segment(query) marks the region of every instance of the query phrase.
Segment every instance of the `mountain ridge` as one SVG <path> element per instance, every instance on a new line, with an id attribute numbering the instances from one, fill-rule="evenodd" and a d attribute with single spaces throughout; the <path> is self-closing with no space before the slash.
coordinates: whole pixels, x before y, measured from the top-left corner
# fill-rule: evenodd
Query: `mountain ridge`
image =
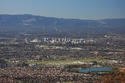
<path id="1" fill-rule="evenodd" d="M 113 17 L 113 19 L 109 18 L 110 19 L 93 20 L 74 19 L 57 18 L 53 17 L 47 17 L 34 15 L 28 14 L 13 15 L 5 14 L 0 14 L 0 28 L 7 28 L 11 29 L 13 28 L 20 29 L 18 28 L 26 29 L 27 27 L 29 28 L 33 28 L 38 29 L 36 28 L 41 28 L 41 30 L 46 29 L 47 32 L 47 30 L 54 31 L 52 30 L 59 31 L 70 31 L 68 32 L 72 31 L 81 32 L 81 33 L 83 32 L 96 31 L 100 32 L 101 31 L 106 31 L 104 32 L 110 31 L 108 32 L 113 31 L 117 32 L 117 30 L 121 32 L 124 32 L 125 30 L 125 18 L 120 19 L 122 18 L 117 19 L 119 18 L 114 19 Z"/>

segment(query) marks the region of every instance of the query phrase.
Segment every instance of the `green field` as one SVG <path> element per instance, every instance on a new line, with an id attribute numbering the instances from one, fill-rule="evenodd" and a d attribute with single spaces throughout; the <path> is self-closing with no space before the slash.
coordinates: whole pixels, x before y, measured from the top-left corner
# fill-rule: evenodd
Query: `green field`
<path id="1" fill-rule="evenodd" d="M 37 64 L 50 65 L 56 65 L 59 66 L 57 65 L 61 66 L 73 64 L 81 64 L 88 63 L 92 61 L 102 62 L 104 60 L 94 59 L 81 59 L 79 60 L 57 60 L 43 61 L 29 61 L 25 63 L 30 64 Z"/>

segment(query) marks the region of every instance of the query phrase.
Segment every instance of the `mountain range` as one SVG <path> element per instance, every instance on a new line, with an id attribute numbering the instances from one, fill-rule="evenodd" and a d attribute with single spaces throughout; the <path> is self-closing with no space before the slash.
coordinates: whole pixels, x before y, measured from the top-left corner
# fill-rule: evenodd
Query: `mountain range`
<path id="1" fill-rule="evenodd" d="M 125 32 L 125 21 L 124 17 L 123 19 L 118 18 L 120 19 L 107 19 L 95 20 L 91 20 L 75 19 L 68 19 L 60 18 L 50 17 L 38 16 L 26 14 L 22 15 L 14 15 L 0 14 L 0 30 L 4 29 L 8 29 L 9 31 L 9 29 L 13 30 L 14 29 L 19 30 L 17 29 L 21 30 L 30 29 L 37 30 L 37 29 L 42 31 L 46 30 L 44 31 L 51 31 L 64 32 L 62 31 L 69 32 L 77 32 L 81 33 L 86 32 L 100 32 L 100 33 L 104 32 L 108 32 L 123 33 Z"/>

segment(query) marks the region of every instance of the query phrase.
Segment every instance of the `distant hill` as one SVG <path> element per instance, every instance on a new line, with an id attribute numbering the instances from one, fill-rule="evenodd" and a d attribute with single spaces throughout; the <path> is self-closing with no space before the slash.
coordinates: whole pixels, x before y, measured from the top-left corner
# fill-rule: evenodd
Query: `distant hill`
<path id="1" fill-rule="evenodd" d="M 6 29 L 10 30 L 9 29 L 13 30 L 14 29 L 18 30 L 22 29 L 23 30 L 28 29 L 32 30 L 31 29 L 46 31 L 51 31 L 64 32 L 62 31 L 69 32 L 80 32 L 78 33 L 87 32 L 94 32 L 92 33 L 97 32 L 101 32 L 99 33 L 105 32 L 109 32 L 124 33 L 125 31 L 125 19 L 112 19 L 96 20 L 88 20 L 72 19 L 67 19 L 59 18 L 47 17 L 31 15 L 26 14 L 22 15 L 11 15 L 1 14 L 0 17 L 0 29 Z"/>

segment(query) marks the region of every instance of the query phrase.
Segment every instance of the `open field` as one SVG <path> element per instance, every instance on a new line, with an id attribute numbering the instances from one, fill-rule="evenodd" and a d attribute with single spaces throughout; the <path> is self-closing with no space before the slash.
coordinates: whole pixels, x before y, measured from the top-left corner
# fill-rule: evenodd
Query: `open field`
<path id="1" fill-rule="evenodd" d="M 57 60 L 51 61 L 53 60 L 47 61 L 29 61 L 25 63 L 30 64 L 38 64 L 38 65 L 40 64 L 43 65 L 41 64 L 46 65 L 52 65 L 61 66 L 73 64 L 91 64 L 92 61 L 102 62 L 104 60 L 96 59 L 82 59 L 78 60 Z"/>

